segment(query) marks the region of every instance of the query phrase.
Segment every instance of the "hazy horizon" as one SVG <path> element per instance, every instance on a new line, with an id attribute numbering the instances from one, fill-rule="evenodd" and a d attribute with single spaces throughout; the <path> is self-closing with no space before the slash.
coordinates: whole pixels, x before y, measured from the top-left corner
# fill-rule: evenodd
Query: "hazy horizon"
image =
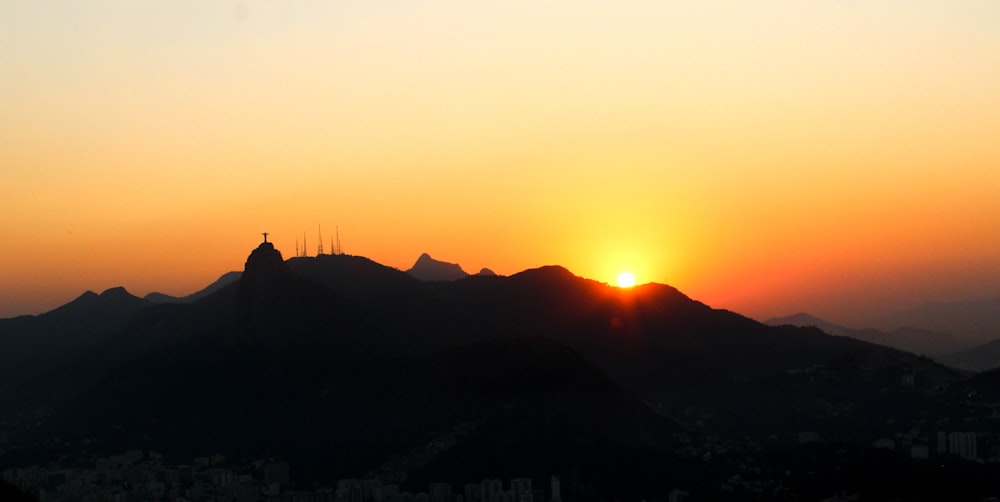
<path id="1" fill-rule="evenodd" d="M 317 223 L 322 225 L 326 247 L 337 226 L 346 251 L 405 271 L 423 251 L 473 272 L 485 267 L 505 275 L 548 264 L 561 264 L 577 275 L 611 283 L 620 271 L 633 271 L 638 281 L 670 284 L 696 300 L 762 320 L 803 311 L 846 326 L 929 301 L 959 301 L 1000 297 L 1000 145 L 995 138 L 1000 126 L 1000 4 L 985 1 L 802 4 L 798 2 L 578 4 L 574 2 L 481 4 L 450 2 L 249 2 L 136 4 L 111 2 L 22 3 L 0 0 L 0 184 L 3 188 L 0 258 L 0 318 L 48 311 L 88 291 L 120 286 L 139 296 L 154 291 L 180 296 L 196 291 L 229 270 L 238 270 L 265 230 L 287 259 L 305 234 L 310 254 L 316 253 Z"/>

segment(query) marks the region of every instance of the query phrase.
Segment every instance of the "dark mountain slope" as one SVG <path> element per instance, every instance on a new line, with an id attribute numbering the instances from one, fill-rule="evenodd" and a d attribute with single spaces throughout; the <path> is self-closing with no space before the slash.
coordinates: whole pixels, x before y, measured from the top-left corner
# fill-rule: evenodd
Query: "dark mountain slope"
<path id="1" fill-rule="evenodd" d="M 103 438 L 99 446 L 112 452 L 141 440 L 141 447 L 190 456 L 206 451 L 224 451 L 233 455 L 273 455 L 292 461 L 303 479 L 328 479 L 333 476 L 359 476 L 398 455 L 408 455 L 458 427 L 472 427 L 456 444 L 496 441 L 496 427 L 504 430 L 503 439 L 519 444 L 537 443 L 542 433 L 557 444 L 603 445 L 581 451 L 595 455 L 619 448 L 661 451 L 675 426 L 655 414 L 568 349 L 542 339 L 498 340 L 449 349 L 446 353 L 405 361 L 344 361 L 333 347 L 313 345 L 307 352 L 290 345 L 264 347 L 227 339 L 210 349 L 191 342 L 120 367 L 88 399 L 66 416 L 72 437 L 86 436 Z M 512 454 L 501 467 L 506 471 L 517 470 L 526 457 Z M 572 469 L 580 458 L 568 457 L 559 465 L 544 464 L 546 468 Z M 405 477 L 422 469 L 413 463 L 405 472 L 392 472 Z M 480 471 L 495 468 L 500 459 L 480 464 Z M 494 451 L 503 453 L 503 443 L 493 443 Z M 466 459 L 471 469 L 478 459 Z M 427 464 L 437 456 L 425 456 Z"/>
<path id="2" fill-rule="evenodd" d="M 218 332 L 232 320 L 236 309 L 237 284 L 230 285 L 202 300 L 190 304 L 172 303 L 154 305 L 137 312 L 127 327 L 116 334 L 98 340 L 75 351 L 74 356 L 22 382 L 14 395 L 23 401 L 34 403 L 48 407 L 60 405 L 77 398 L 107 376 L 113 369 L 138 357 L 160 351 L 175 345 Z"/>
<path id="3" fill-rule="evenodd" d="M 215 281 L 204 288 L 196 292 L 183 297 L 175 297 L 161 293 L 154 292 L 148 294 L 143 298 L 154 304 L 167 303 L 191 303 L 212 294 L 237 281 L 241 277 L 241 272 L 237 271 L 231 271 L 221 276 Z"/>
<path id="4" fill-rule="evenodd" d="M 541 338 L 520 338 L 487 342 L 456 348 L 420 360 L 419 364 L 427 369 L 405 387 L 416 409 L 449 408 L 448 402 L 491 412 L 471 422 L 458 434 L 454 434 L 449 447 L 422 462 L 407 459 L 407 470 L 392 470 L 394 465 L 386 465 L 380 474 L 396 480 L 408 477 L 417 486 L 428 480 L 452 480 L 456 482 L 493 476 L 531 476 L 540 480 L 555 472 L 583 471 L 588 477 L 600 475 L 600 469 L 621 463 L 619 454 L 625 452 L 664 464 L 670 444 L 669 434 L 678 428 L 672 422 L 659 416 L 583 360 L 572 350 Z"/>
<path id="5" fill-rule="evenodd" d="M 106 290 L 99 295 L 88 291 L 73 301 L 49 312 L 36 316 L 25 316 L 9 319 L 0 319 L 0 381 L 9 385 L 50 370 L 74 356 L 79 348 L 105 339 L 124 329 L 132 318 L 142 309 L 151 304 L 119 287 Z"/>
<path id="6" fill-rule="evenodd" d="M 727 381 L 744 378 L 754 378 L 826 361 L 844 351 L 872 347 L 866 343 L 816 332 L 790 334 L 727 311 L 716 310 L 691 299 L 669 286 L 652 284 L 630 289 L 621 289 L 577 277 L 562 267 L 543 267 L 506 277 L 472 277 L 452 283 L 436 283 L 427 288 L 437 303 L 424 309 L 450 313 L 450 320 L 462 329 L 451 336 L 480 337 L 497 336 L 504 333 L 543 335 L 572 347 L 631 389 L 648 396 L 666 388 L 700 382 Z"/>
<path id="7" fill-rule="evenodd" d="M 544 339 L 495 339 L 478 343 L 463 342 L 438 353 L 428 344 L 422 353 L 405 354 L 384 345 L 398 336 L 364 307 L 291 272 L 274 249 L 263 245 L 248 257 L 246 270 L 238 286 L 228 322 L 196 336 L 177 336 L 114 367 L 94 390 L 64 412 L 56 427 L 61 438 L 100 438 L 92 447 L 109 453 L 128 446 L 156 449 L 183 456 L 218 450 L 233 454 L 274 455 L 294 461 L 304 476 L 359 475 L 383 463 L 393 455 L 416 451 L 437 437 L 465 424 L 474 424 L 469 441 L 487 440 L 474 431 L 479 427 L 504 427 L 506 438 L 521 443 L 537 441 L 540 431 L 565 444 L 608 445 L 584 450 L 596 455 L 608 448 L 656 449 L 664 447 L 673 424 L 655 414 L 568 348 Z M 146 312 L 131 327 L 130 339 L 154 339 L 145 330 L 186 331 L 192 325 L 169 314 L 193 313 L 214 299 L 224 306 L 230 287 L 193 305 L 164 305 Z M 418 327 L 418 334 L 431 339 L 434 333 Z M 222 310 L 205 309 L 209 319 Z M 576 459 L 568 458 L 567 470 Z"/>
<path id="8" fill-rule="evenodd" d="M 966 371 L 986 371 L 1000 368 L 1000 339 L 999 339 L 958 352 L 944 356 L 939 358 L 943 363 Z"/>
<path id="9" fill-rule="evenodd" d="M 653 284 L 623 290 L 578 277 L 561 267 L 552 266 L 525 271 L 509 277 L 472 276 L 453 282 L 406 283 L 403 288 L 357 304 L 365 317 L 362 329 L 366 338 L 377 341 L 378 349 L 399 355 L 425 355 L 467 343 L 513 336 L 543 336 L 576 349 L 585 358 L 644 399 L 671 406 L 709 395 L 729 400 L 732 390 L 753 381 L 760 387 L 791 371 L 823 366 L 851 354 L 896 354 L 892 357 L 874 357 L 888 368 L 905 367 L 902 360 L 911 360 L 918 366 L 929 362 L 916 357 L 846 337 L 830 336 L 818 330 L 770 327 L 731 312 L 713 309 L 668 286 Z M 754 402 L 747 400 L 740 409 L 752 409 Z M 958 374 L 940 368 L 954 380 Z M 319 270 L 323 262 L 312 262 Z"/>
<path id="10" fill-rule="evenodd" d="M 347 255 L 322 255 L 317 257 L 293 258 L 287 261 L 288 268 L 295 274 L 315 282 L 346 298 L 358 300 L 372 300 L 387 296 L 397 296 L 403 294 L 415 294 L 419 285 L 418 280 L 406 273 L 377 263 L 364 257 Z"/>
<path id="11" fill-rule="evenodd" d="M 995 407 L 996 403 L 1000 403 L 1000 369 L 993 369 L 975 375 L 965 382 L 958 386 L 961 397 L 969 399 L 978 402 L 993 403 L 989 406 Z"/>

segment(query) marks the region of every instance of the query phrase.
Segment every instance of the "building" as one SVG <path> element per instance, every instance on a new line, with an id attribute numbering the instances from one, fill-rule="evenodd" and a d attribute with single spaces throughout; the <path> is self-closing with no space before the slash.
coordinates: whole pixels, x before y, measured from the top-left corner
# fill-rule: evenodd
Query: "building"
<path id="1" fill-rule="evenodd" d="M 451 502 L 452 498 L 452 488 L 450 483 L 430 483 L 428 493 L 431 502 Z"/>
<path id="2" fill-rule="evenodd" d="M 290 466 L 285 462 L 277 462 L 268 464 L 264 468 L 264 480 L 267 485 L 276 484 L 280 486 L 287 487 L 290 483 Z"/>
<path id="3" fill-rule="evenodd" d="M 482 500 L 486 502 L 498 502 L 502 500 L 504 492 L 502 480 L 496 479 L 485 479 L 481 481 L 482 491 Z"/>
<path id="4" fill-rule="evenodd" d="M 977 446 L 977 437 L 975 432 L 952 432 L 948 434 L 948 451 L 959 456 L 964 459 L 970 460 L 974 460 L 978 459 Z"/>
<path id="5" fill-rule="evenodd" d="M 464 502 L 479 502 L 483 500 L 483 485 L 475 483 L 468 483 L 464 485 Z"/>

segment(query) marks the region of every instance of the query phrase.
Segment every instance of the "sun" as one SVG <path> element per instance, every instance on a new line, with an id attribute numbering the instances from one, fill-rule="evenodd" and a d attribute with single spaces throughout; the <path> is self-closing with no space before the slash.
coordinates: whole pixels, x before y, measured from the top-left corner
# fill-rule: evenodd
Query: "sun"
<path id="1" fill-rule="evenodd" d="M 635 279 L 634 275 L 630 272 L 625 271 L 619 274 L 617 278 L 617 283 L 618 287 L 623 288 L 629 288 L 635 286 Z"/>

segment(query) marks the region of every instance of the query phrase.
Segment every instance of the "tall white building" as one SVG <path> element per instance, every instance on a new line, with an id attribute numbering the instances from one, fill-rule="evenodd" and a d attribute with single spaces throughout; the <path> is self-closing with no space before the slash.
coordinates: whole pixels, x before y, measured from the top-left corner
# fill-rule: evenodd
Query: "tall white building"
<path id="1" fill-rule="evenodd" d="M 949 452 L 958 455 L 963 459 L 972 460 L 978 459 L 977 446 L 977 438 L 975 432 L 951 432 L 948 436 L 948 440 Z"/>

